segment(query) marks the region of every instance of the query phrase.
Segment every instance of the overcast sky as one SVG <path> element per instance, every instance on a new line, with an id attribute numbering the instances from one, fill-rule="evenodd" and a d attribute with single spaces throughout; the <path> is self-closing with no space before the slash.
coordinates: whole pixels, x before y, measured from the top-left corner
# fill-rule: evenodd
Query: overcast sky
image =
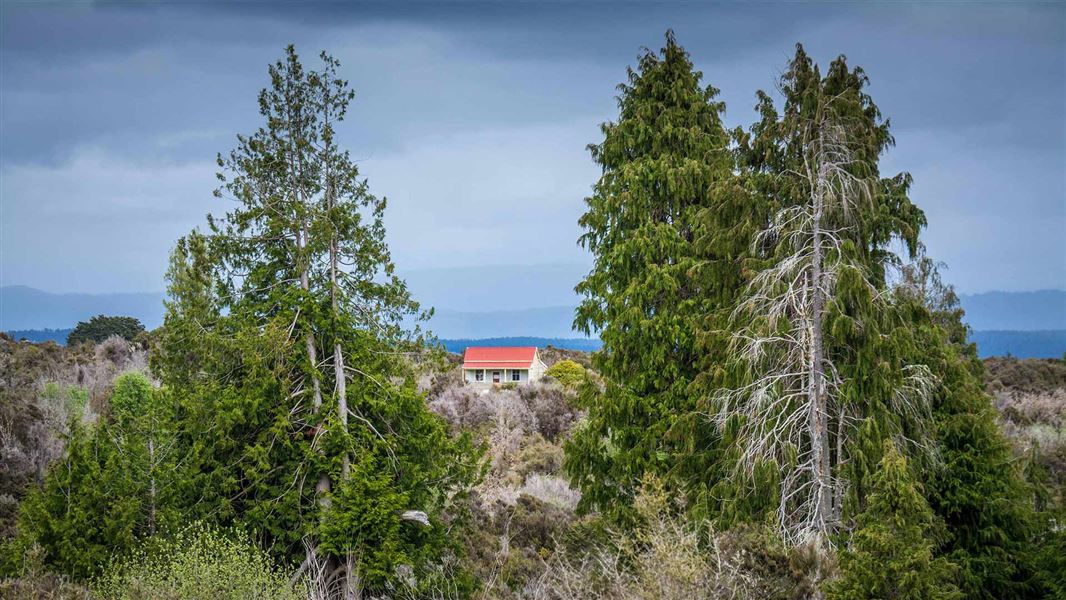
<path id="1" fill-rule="evenodd" d="M 358 96 L 341 136 L 377 194 L 388 197 L 387 226 L 394 257 L 401 270 L 513 264 L 588 264 L 590 259 L 576 244 L 582 201 L 599 174 L 584 146 L 600 140 L 598 124 L 616 116 L 615 89 L 643 46 L 660 47 L 665 29 L 673 28 L 709 84 L 721 88 L 729 125 L 750 125 L 756 89 L 770 89 L 799 41 L 823 64 L 841 53 L 868 71 L 875 100 L 891 121 L 898 145 L 883 162 L 883 172 L 910 171 L 915 179 L 912 198 L 927 212 L 930 225 L 924 237 L 932 255 L 948 264 L 947 278 L 964 292 L 1066 288 L 1066 3 L 1047 4 L 629 4 L 489 3 L 341 5 L 73 4 L 35 5 L 4 1 L 0 8 L 0 285 L 22 284 L 58 292 L 154 291 L 162 289 L 167 256 L 176 238 L 204 222 L 205 213 L 226 207 L 212 196 L 215 153 L 231 149 L 235 136 L 259 126 L 255 93 L 267 83 L 266 68 L 291 41 L 310 64 L 323 48 L 338 57 Z"/>

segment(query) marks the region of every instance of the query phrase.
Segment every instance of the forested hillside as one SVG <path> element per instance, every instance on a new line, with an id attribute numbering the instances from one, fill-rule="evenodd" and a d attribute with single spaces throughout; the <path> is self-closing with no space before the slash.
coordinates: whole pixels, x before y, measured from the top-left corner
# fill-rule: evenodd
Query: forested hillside
<path id="1" fill-rule="evenodd" d="M 890 125 L 870 94 L 870 76 L 843 56 L 820 66 L 799 46 L 780 74 L 776 94 L 757 92 L 758 121 L 745 128 L 726 128 L 719 93 L 669 31 L 662 49 L 644 51 L 618 87 L 617 113 L 588 148 L 601 173 L 586 200 L 580 242 L 595 261 L 577 289 L 576 328 L 603 341 L 596 353 L 545 348 L 548 377 L 534 384 L 478 390 L 463 384 L 454 358 L 421 328 L 430 314 L 412 298 L 385 241 L 386 206 L 335 133 L 355 97 L 338 61 L 326 53 L 306 61 L 291 46 L 268 69 L 268 83 L 258 97 L 259 124 L 218 157 L 218 200 L 226 211 L 176 242 L 167 274 L 166 314 L 161 328 L 98 340 L 91 326 L 67 348 L 0 338 L 0 597 L 207 598 L 760 599 L 940 599 L 1065 598 L 1063 361 L 980 360 L 968 338 L 957 296 L 922 246 L 926 215 L 909 197 L 910 174 L 882 172 L 881 158 L 893 142 Z"/>

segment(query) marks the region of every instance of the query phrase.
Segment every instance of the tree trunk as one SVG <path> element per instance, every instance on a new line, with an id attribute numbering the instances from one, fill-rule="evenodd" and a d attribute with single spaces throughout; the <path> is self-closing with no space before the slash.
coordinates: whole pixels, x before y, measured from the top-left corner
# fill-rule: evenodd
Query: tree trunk
<path id="1" fill-rule="evenodd" d="M 810 285 L 810 296 L 809 335 L 810 341 L 807 390 L 809 406 L 809 418 L 808 423 L 815 482 L 815 500 L 814 527 L 820 538 L 826 535 L 832 503 L 832 494 L 829 469 L 829 447 L 826 399 L 824 384 L 823 313 L 825 303 L 823 283 L 824 272 L 823 261 L 822 221 L 826 188 L 827 171 L 824 164 L 820 164 L 814 196 L 812 227 L 812 257 Z"/>
<path id="2" fill-rule="evenodd" d="M 155 534 L 156 518 L 156 505 L 157 507 L 156 494 L 155 463 L 155 450 L 154 439 L 150 438 L 148 439 L 150 484 L 149 489 L 150 502 L 149 507 L 149 516 L 148 527 L 150 536 Z"/>
<path id="3" fill-rule="evenodd" d="M 312 381 L 313 397 L 313 414 L 319 414 L 322 402 L 321 387 L 318 376 L 318 362 L 314 334 L 310 329 L 313 325 L 313 320 L 311 320 L 305 339 L 306 349 L 310 366 L 310 376 Z M 310 292 L 309 277 L 309 258 L 305 254 L 308 232 L 306 223 L 301 223 L 301 230 L 297 233 L 298 247 L 300 251 L 300 281 L 301 289 L 306 292 Z M 327 474 L 322 474 L 315 487 L 320 506 L 326 507 L 330 505 L 328 494 L 331 490 L 331 483 Z"/>
<path id="4" fill-rule="evenodd" d="M 346 389 L 346 372 L 341 340 L 341 315 L 338 297 L 339 251 L 339 243 L 337 229 L 331 226 L 329 255 L 330 262 L 331 306 L 333 327 L 334 347 L 333 359 L 338 422 L 346 439 L 348 432 L 348 407 Z M 345 557 L 344 585 L 343 590 L 344 600 L 358 600 L 361 595 L 359 590 L 360 584 L 353 556 L 349 551 Z M 336 191 L 331 172 L 332 160 L 331 151 L 332 147 L 327 139 L 324 159 L 325 169 L 325 197 L 328 215 L 332 220 Z M 350 476 L 350 457 L 346 448 L 342 456 L 341 481 L 347 481 Z M 325 116 L 325 127 L 330 128 L 330 114 L 327 109 Z M 327 87 L 327 96 L 325 105 L 330 106 Z"/>
<path id="5" fill-rule="evenodd" d="M 339 328 L 340 318 L 340 308 L 338 299 L 339 247 L 336 230 L 332 228 L 330 243 L 331 308 L 333 313 L 334 331 L 334 354 L 333 358 L 335 381 L 335 392 L 337 396 L 337 402 L 338 420 L 345 436 L 348 431 L 348 408 L 346 392 L 346 378 L 345 367 Z M 329 167 L 329 157 L 327 157 L 326 186 L 326 197 L 328 210 L 332 212 L 335 192 L 330 178 Z M 350 473 L 350 458 L 346 450 L 342 458 L 342 479 L 347 480 Z"/>
<path id="6" fill-rule="evenodd" d="M 838 412 L 836 438 L 835 442 L 836 446 L 835 461 L 834 465 L 838 470 L 841 469 L 844 463 L 844 441 L 847 412 L 846 406 L 841 405 Z M 834 523 L 840 523 L 842 519 L 844 495 L 844 486 L 840 484 L 834 485 L 834 502 L 832 516 Z M 841 475 L 838 471 L 838 482 Z"/>
<path id="7" fill-rule="evenodd" d="M 309 363 L 310 363 L 313 394 L 313 407 L 316 413 L 321 406 L 322 402 L 321 388 L 318 376 L 318 365 L 317 354 L 313 331 L 308 330 L 305 340 Z M 306 292 L 310 292 L 308 257 L 302 256 L 303 263 L 301 267 L 300 280 L 301 289 Z M 301 232 L 298 236 L 298 247 L 302 252 L 306 247 L 308 234 L 306 224 L 303 224 Z"/>

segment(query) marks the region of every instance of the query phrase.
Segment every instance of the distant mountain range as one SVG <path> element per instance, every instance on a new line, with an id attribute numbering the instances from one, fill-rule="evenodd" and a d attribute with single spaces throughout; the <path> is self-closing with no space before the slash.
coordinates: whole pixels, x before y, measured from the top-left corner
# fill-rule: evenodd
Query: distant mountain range
<path id="1" fill-rule="evenodd" d="M 98 314 L 131 316 L 140 320 L 150 330 L 161 325 L 164 310 L 162 293 L 118 293 L 96 294 L 70 293 L 52 293 L 25 286 L 15 285 L 0 287 L 0 331 L 54 328 L 70 328 L 82 321 Z"/>
<path id="2" fill-rule="evenodd" d="M 498 338 L 536 338 L 553 341 L 553 345 L 577 349 L 599 343 L 571 330 L 576 299 L 570 288 L 583 268 L 572 265 L 544 265 L 532 267 L 488 267 L 412 271 L 404 274 L 415 297 L 428 306 L 459 306 L 463 309 L 438 308 L 428 328 L 447 343 Z M 1066 350 L 1066 290 L 1047 290 L 1031 292 L 993 292 L 959 296 L 969 324 L 974 331 L 973 338 L 983 356 L 1010 354 L 1020 357 L 1061 357 Z M 55 294 L 23 286 L 0 286 L 0 329 L 20 338 L 65 340 L 68 328 L 96 314 L 136 316 L 150 329 L 162 324 L 163 293 Z M 560 303 L 552 306 L 522 306 L 545 300 Z M 492 310 L 496 300 L 503 309 Z"/>
<path id="3" fill-rule="evenodd" d="M 455 353 L 462 353 L 464 349 L 470 346 L 485 346 L 489 347 L 512 346 L 535 346 L 539 348 L 543 348 L 550 345 L 559 348 L 589 352 L 598 351 L 602 346 L 602 342 L 597 339 L 551 338 L 517 336 L 511 337 L 476 339 L 441 339 L 440 341 L 447 351 Z"/>
<path id="4" fill-rule="evenodd" d="M 994 356 L 1013 356 L 1019 358 L 1066 358 L 1066 329 L 1061 330 L 999 331 L 973 331 L 969 340 L 977 344 L 978 354 L 983 358 Z"/>
<path id="5" fill-rule="evenodd" d="M 570 328 L 574 317 L 574 306 L 555 306 L 550 307 L 492 311 L 464 312 L 445 309 L 437 309 L 428 326 L 434 334 L 442 338 L 490 338 L 504 336 L 529 336 L 547 338 L 574 338 L 583 336 Z"/>
<path id="6" fill-rule="evenodd" d="M 994 291 L 978 294 L 960 295 L 960 302 L 966 314 L 964 320 L 975 331 L 1015 330 L 1026 331 L 1066 329 L 1066 290 L 1041 290 L 1029 292 L 1012 292 Z"/>

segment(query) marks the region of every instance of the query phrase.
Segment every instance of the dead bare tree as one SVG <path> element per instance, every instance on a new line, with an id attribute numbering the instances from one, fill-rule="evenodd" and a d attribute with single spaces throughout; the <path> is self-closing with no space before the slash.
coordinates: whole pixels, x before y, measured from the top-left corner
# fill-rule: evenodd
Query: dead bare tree
<path id="1" fill-rule="evenodd" d="M 868 282 L 864 266 L 845 246 L 848 240 L 855 239 L 858 211 L 873 204 L 879 182 L 872 169 L 856 168 L 862 159 L 849 138 L 848 118 L 833 110 L 833 98 L 826 98 L 799 132 L 802 150 L 801 168 L 781 175 L 796 180 L 806 195 L 802 202 L 781 209 L 754 241 L 754 251 L 772 255 L 772 264 L 754 276 L 734 313 L 735 322 L 741 324 L 732 342 L 750 382 L 746 385 L 718 392 L 716 422 L 721 429 L 736 416 L 740 417 L 738 474 L 753 478 L 756 465 L 770 463 L 781 471 L 780 495 L 777 513 L 780 532 L 787 544 L 822 546 L 840 518 L 845 484 L 838 476 L 838 467 L 846 461 L 847 441 L 857 419 L 840 393 L 843 381 L 824 340 L 826 318 L 838 299 L 838 283 L 848 270 L 858 275 L 854 280 Z M 909 367 L 890 403 L 896 411 L 914 414 L 927 404 L 930 376 L 927 368 Z M 867 282 L 875 304 L 883 305 L 889 299 Z"/>

